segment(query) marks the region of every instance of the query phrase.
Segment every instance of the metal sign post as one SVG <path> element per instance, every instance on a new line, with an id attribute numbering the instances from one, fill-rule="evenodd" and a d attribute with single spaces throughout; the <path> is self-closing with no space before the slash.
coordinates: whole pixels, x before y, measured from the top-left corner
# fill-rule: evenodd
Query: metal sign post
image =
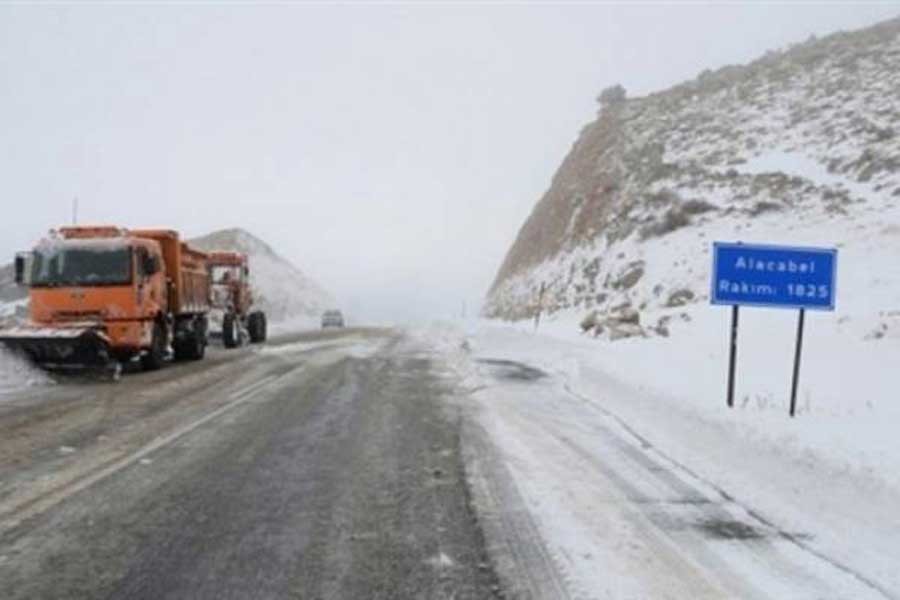
<path id="1" fill-rule="evenodd" d="M 714 242 L 713 247 L 713 260 L 712 285 L 710 299 L 712 304 L 732 306 L 731 339 L 729 363 L 727 406 L 734 407 L 734 396 L 738 330 L 738 309 L 741 305 L 776 308 L 790 308 L 799 309 L 790 403 L 790 416 L 795 417 L 806 309 L 831 311 L 835 309 L 836 288 L 837 249 L 811 248 Z"/>
<path id="2" fill-rule="evenodd" d="M 791 392 L 790 413 L 791 418 L 795 416 L 796 408 L 796 400 L 799 376 L 804 327 L 805 313 L 805 309 L 800 309 L 799 314 L 795 352 L 793 375 Z"/>
<path id="3" fill-rule="evenodd" d="M 732 308 L 731 337 L 730 348 L 729 365 L 727 405 L 730 409 L 734 406 L 734 395 L 736 367 L 737 345 L 739 306 L 735 304 Z"/>

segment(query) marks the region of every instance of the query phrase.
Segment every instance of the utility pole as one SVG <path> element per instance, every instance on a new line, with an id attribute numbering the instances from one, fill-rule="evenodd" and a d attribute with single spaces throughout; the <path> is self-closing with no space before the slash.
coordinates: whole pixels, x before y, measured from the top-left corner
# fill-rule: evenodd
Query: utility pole
<path id="1" fill-rule="evenodd" d="M 77 225 L 78 221 L 78 198 L 77 196 L 73 198 L 72 207 L 72 226 Z"/>

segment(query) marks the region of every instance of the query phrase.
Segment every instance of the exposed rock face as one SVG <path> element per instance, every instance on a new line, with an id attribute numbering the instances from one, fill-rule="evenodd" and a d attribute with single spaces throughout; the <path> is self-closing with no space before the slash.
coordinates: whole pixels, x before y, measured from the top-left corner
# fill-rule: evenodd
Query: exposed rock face
<path id="1" fill-rule="evenodd" d="M 690 289 L 680 289 L 674 291 L 670 294 L 666 303 L 666 307 L 676 307 L 683 306 L 695 299 L 695 295 Z"/>
<path id="2" fill-rule="evenodd" d="M 608 91 L 597 119 L 584 128 L 506 256 L 486 299 L 485 316 L 517 320 L 532 317 L 540 288 L 545 285 L 544 310 L 608 311 L 622 302 L 653 309 L 702 301 L 708 297 L 708 253 L 712 234 L 739 239 L 755 225 L 768 230 L 812 227 L 875 212 L 897 215 L 900 184 L 900 102 L 900 18 L 859 32 L 841 33 L 772 53 L 746 66 L 725 67 L 668 90 L 637 99 Z"/>

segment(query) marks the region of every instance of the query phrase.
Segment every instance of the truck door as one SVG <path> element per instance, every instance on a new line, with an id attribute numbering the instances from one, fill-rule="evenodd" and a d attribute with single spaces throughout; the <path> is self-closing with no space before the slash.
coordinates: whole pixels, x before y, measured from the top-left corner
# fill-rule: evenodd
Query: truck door
<path id="1" fill-rule="evenodd" d="M 153 316 L 162 311 L 162 303 L 165 295 L 163 288 L 161 272 L 161 260 L 159 255 L 140 245 L 135 253 L 136 261 L 135 271 L 138 275 L 136 279 L 138 312 L 144 316 Z"/>

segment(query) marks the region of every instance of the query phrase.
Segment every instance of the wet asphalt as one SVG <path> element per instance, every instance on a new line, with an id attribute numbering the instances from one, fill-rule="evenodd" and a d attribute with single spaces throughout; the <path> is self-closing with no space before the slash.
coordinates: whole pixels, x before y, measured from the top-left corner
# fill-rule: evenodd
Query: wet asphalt
<path id="1" fill-rule="evenodd" d="M 237 362 L 244 377 L 238 390 L 228 384 L 229 370 L 209 388 L 188 385 L 201 366 L 175 374 L 186 382 L 156 396 L 153 402 L 191 405 L 192 397 L 228 396 L 203 414 L 189 413 L 196 426 L 166 442 L 162 431 L 140 452 L 123 455 L 125 463 L 99 462 L 87 475 L 108 468 L 109 474 L 62 490 L 59 501 L 41 509 L 17 522 L 8 514 L 0 519 L 0 597 L 7 599 L 108 598 L 150 599 L 349 598 L 498 598 L 499 590 L 471 504 L 460 453 L 460 418 L 444 400 L 449 391 L 428 359 L 413 352 L 397 332 L 381 332 L 366 339 L 377 348 L 364 354 L 332 346 L 289 353 L 243 355 Z M 59 464 L 36 465 L 36 454 L 8 460 L 0 474 L 35 473 L 17 484 L 35 486 Z M 97 387 L 66 389 L 66 403 L 91 402 Z M 0 415 L 0 420 L 16 418 L 15 427 L 42 427 L 23 416 L 30 409 L 21 407 Z M 125 381 L 126 389 L 141 388 L 140 379 Z M 129 428 L 140 432 L 139 410 Z"/>

